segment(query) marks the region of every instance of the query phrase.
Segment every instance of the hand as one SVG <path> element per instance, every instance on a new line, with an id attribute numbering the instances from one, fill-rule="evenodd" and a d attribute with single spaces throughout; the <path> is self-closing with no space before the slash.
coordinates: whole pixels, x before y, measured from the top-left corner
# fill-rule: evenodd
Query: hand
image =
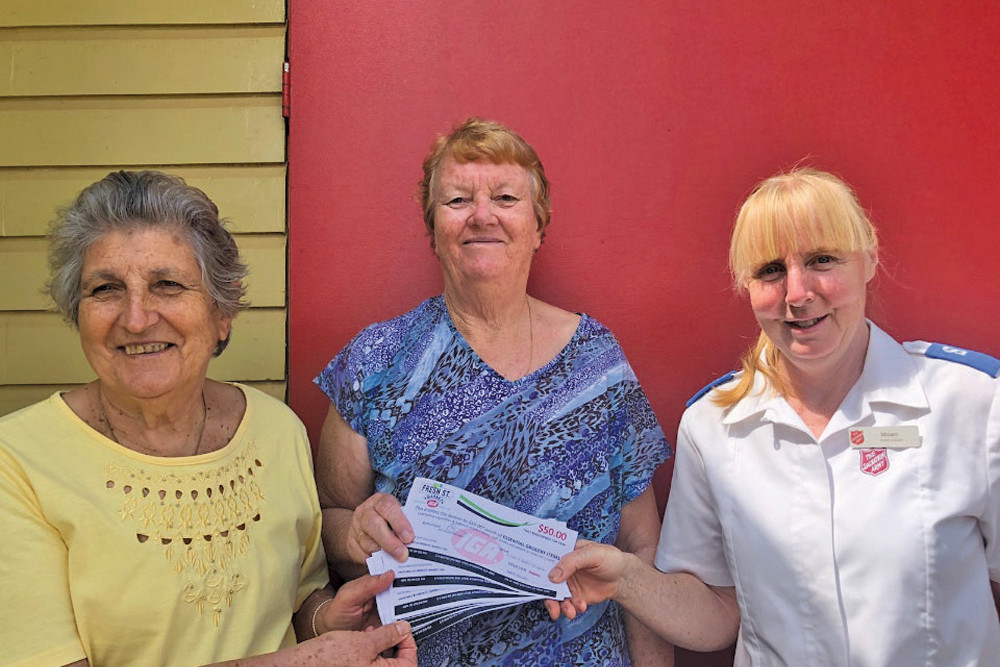
<path id="1" fill-rule="evenodd" d="M 396 498 L 386 493 L 375 493 L 358 506 L 354 511 L 348 531 L 347 542 L 347 550 L 354 562 L 361 564 L 372 554 L 381 549 L 387 552 L 400 563 L 409 556 L 405 545 L 413 541 L 414 535 L 412 528 Z"/>
<path id="2" fill-rule="evenodd" d="M 549 579 L 555 583 L 566 581 L 570 589 L 571 597 L 561 601 L 545 600 L 544 603 L 552 619 L 556 621 L 562 613 L 571 620 L 578 614 L 586 611 L 587 605 L 605 601 L 617 595 L 627 567 L 627 555 L 613 546 L 579 539 L 575 550 L 562 558 L 549 574 Z"/>
<path id="3" fill-rule="evenodd" d="M 380 625 L 374 598 L 377 594 L 389 589 L 395 575 L 391 570 L 378 576 L 366 575 L 346 583 L 339 588 L 332 602 L 325 604 L 320 611 L 320 617 L 317 622 L 317 628 L 324 628 L 328 631 L 341 630 L 362 630 L 369 627 Z"/>
<path id="4" fill-rule="evenodd" d="M 309 661 L 305 664 L 320 664 L 338 667 L 417 667 L 417 648 L 408 623 L 404 621 L 398 622 L 364 632 L 348 631 L 335 631 L 326 633 L 299 646 L 303 648 L 313 646 L 318 650 L 309 653 Z M 382 653 L 395 647 L 395 657 L 383 657 Z"/>

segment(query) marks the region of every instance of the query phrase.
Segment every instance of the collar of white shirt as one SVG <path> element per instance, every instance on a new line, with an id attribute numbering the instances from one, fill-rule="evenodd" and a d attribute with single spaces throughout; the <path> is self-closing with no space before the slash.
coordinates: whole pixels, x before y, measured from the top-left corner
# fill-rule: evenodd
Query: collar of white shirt
<path id="1" fill-rule="evenodd" d="M 859 423 L 869 415 L 895 406 L 912 409 L 920 414 L 930 408 L 918 374 L 918 366 L 907 351 L 891 337 L 869 320 L 870 336 L 868 349 L 862 375 L 846 397 L 825 431 L 824 436 L 847 426 Z M 723 418 L 723 424 L 730 425 L 753 418 L 759 419 L 761 423 L 769 422 L 785 424 L 801 430 L 805 425 L 788 403 L 768 386 L 763 375 L 758 373 L 750 393 L 727 411 Z"/>

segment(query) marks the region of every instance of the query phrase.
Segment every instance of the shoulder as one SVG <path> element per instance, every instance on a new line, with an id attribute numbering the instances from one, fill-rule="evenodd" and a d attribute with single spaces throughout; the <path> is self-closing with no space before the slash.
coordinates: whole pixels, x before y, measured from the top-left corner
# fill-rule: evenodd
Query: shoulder
<path id="1" fill-rule="evenodd" d="M 987 354 L 955 346 L 939 343 L 931 343 L 924 341 L 903 342 L 903 348 L 912 356 L 929 360 L 928 365 L 937 366 L 943 370 L 963 372 L 970 372 L 963 369 L 971 369 L 992 378 L 1000 378 L 1000 360 Z"/>
<path id="2" fill-rule="evenodd" d="M 956 416 L 960 414 L 977 414 L 981 411 L 990 411 L 990 406 L 1000 401 L 1000 361 L 989 355 L 952 345 L 915 341 L 902 344 L 903 350 L 913 362 L 916 377 L 929 404 L 937 410 L 944 410 Z"/>
<path id="3" fill-rule="evenodd" d="M 584 350 L 589 355 L 600 354 L 604 355 L 610 353 L 624 358 L 624 353 L 620 344 L 613 332 L 601 322 L 586 313 L 582 313 L 573 339 L 580 350 Z"/>
<path id="4" fill-rule="evenodd" d="M 246 428 L 256 435 L 262 432 L 274 434 L 273 440 L 284 442 L 290 441 L 294 439 L 308 442 L 304 425 L 294 411 L 282 401 L 260 390 L 241 384 L 235 384 L 234 386 L 241 390 L 246 399 L 246 411 L 245 416 Z"/>
<path id="5" fill-rule="evenodd" d="M 432 329 L 444 318 L 446 311 L 441 297 L 434 297 L 425 301 L 412 310 L 393 318 L 368 325 L 355 336 L 341 352 L 342 356 L 379 358 L 387 356 L 391 357 L 394 352 L 404 345 L 405 341 L 419 335 L 424 331 Z"/>
<path id="6" fill-rule="evenodd" d="M 270 419 L 280 418 L 290 420 L 299 423 L 300 421 L 296 414 L 281 400 L 263 391 L 247 385 L 236 383 L 226 384 L 241 391 L 246 400 L 247 410 L 261 415 L 265 415 Z"/>
<path id="7" fill-rule="evenodd" d="M 20 434 L 29 435 L 37 434 L 37 430 L 41 424 L 47 429 L 64 421 L 63 417 L 69 409 L 63 402 L 58 392 L 48 398 L 0 417 L 0 441 L 17 440 Z M 61 403 L 64 409 L 59 409 Z"/>
<path id="8" fill-rule="evenodd" d="M 51 398 L 33 404 L 2 416 L 0 416 L 0 429 L 9 428 L 9 425 L 19 423 L 24 420 L 31 420 L 41 413 L 47 411 L 47 405 Z"/>
<path id="9" fill-rule="evenodd" d="M 686 401 L 685 406 L 690 408 L 701 399 L 718 387 L 730 382 L 736 378 L 738 371 L 730 371 L 718 378 L 717 378 L 706 385 L 699 390 L 690 398 Z"/>
<path id="10" fill-rule="evenodd" d="M 337 393 L 344 382 L 350 383 L 389 367 L 400 350 L 416 341 L 425 340 L 446 317 L 443 298 L 439 296 L 425 301 L 412 310 L 397 317 L 368 325 L 352 338 L 325 367 L 314 380 L 325 393 L 332 398 Z"/>
<path id="11" fill-rule="evenodd" d="M 91 463 L 92 459 L 85 459 L 79 448 L 81 442 L 90 438 L 89 427 L 73 413 L 57 392 L 50 397 L 0 418 L 0 470 L 18 468 L 29 470 L 55 469 L 66 470 L 65 461 L 72 459 L 74 463 L 73 470 L 76 475 L 84 466 L 84 462 Z"/>
<path id="12" fill-rule="evenodd" d="M 257 447 L 266 450 L 276 448 L 286 453 L 294 449 L 299 452 L 299 458 L 311 458 L 309 441 L 305 426 L 293 410 L 282 401 L 258 389 L 234 382 L 233 386 L 242 391 L 246 399 L 246 413 L 239 431 L 233 440 L 241 442 L 254 442 Z"/>

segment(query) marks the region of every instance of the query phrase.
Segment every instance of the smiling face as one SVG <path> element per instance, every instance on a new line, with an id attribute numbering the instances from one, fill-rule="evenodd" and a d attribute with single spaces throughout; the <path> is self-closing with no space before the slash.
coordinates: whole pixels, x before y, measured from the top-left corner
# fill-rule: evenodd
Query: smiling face
<path id="1" fill-rule="evenodd" d="M 221 314 L 203 286 L 201 272 L 188 242 L 174 228 L 163 226 L 125 232 L 113 231 L 95 241 L 86 252 L 82 271 L 79 328 L 84 354 L 97 374 L 105 391 L 122 399 L 156 398 L 175 392 L 196 392 L 204 380 L 208 364 L 219 340 L 227 338 L 232 319 Z"/>
<path id="2" fill-rule="evenodd" d="M 524 168 L 513 164 L 496 164 L 483 160 L 461 163 L 450 156 L 441 161 L 433 189 L 434 205 L 434 248 L 442 267 L 447 288 L 459 288 L 469 282 L 497 280 L 514 280 L 526 282 L 532 259 L 541 242 L 542 235 L 533 208 L 530 176 Z"/>
<path id="3" fill-rule="evenodd" d="M 759 266 L 746 286 L 754 313 L 763 331 L 782 354 L 783 361 L 801 369 L 820 368 L 833 372 L 853 372 L 863 360 L 867 344 L 867 328 L 865 320 L 866 286 L 874 275 L 875 263 L 867 254 L 860 252 L 837 252 L 820 249 L 803 250 L 796 249 Z M 799 247 L 809 247 L 803 242 Z"/>

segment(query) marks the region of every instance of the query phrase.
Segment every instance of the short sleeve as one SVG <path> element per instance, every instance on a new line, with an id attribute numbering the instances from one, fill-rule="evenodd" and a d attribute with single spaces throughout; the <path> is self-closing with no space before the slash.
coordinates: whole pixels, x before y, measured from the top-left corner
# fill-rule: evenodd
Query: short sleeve
<path id="1" fill-rule="evenodd" d="M 314 381 L 330 400 L 342 418 L 355 432 L 365 435 L 363 419 L 363 403 L 364 395 L 362 385 L 364 381 L 363 344 L 364 331 L 338 353 L 334 359 L 324 368 Z"/>
<path id="2" fill-rule="evenodd" d="M 643 390 L 631 366 L 625 361 L 624 366 L 623 388 L 624 392 L 621 414 L 621 471 L 622 507 L 636 498 L 648 487 L 657 468 L 671 456 L 671 449 Z"/>
<path id="3" fill-rule="evenodd" d="M 297 418 L 293 417 L 294 425 L 289 424 L 289 433 L 296 427 L 297 431 L 294 441 L 299 459 L 299 471 L 302 477 L 301 487 L 303 491 L 304 502 L 308 505 L 311 522 L 307 531 L 301 531 L 303 556 L 294 608 L 297 612 L 311 592 L 325 587 L 329 581 L 326 558 L 322 540 L 322 511 L 319 504 L 315 481 L 312 457 L 307 434 L 304 426 Z"/>
<path id="4" fill-rule="evenodd" d="M 992 581 L 1000 583 L 1000 380 L 994 381 L 995 389 L 987 424 L 986 439 L 988 496 L 984 515 L 980 520 L 980 525 L 984 538 L 989 576 Z"/>
<path id="5" fill-rule="evenodd" d="M 691 414 L 690 408 L 682 419 L 677 441 L 677 448 L 671 487 L 654 563 L 658 569 L 665 572 L 678 571 L 692 572 L 707 584 L 715 586 L 734 586 L 725 556 L 723 533 L 712 499 L 704 461 L 689 429 Z"/>
<path id="6" fill-rule="evenodd" d="M 62 665 L 86 658 L 77 630 L 69 591 L 67 549 L 59 533 L 46 519 L 29 481 L 20 465 L 0 446 L 0 537 L 0 613 L 0 665 Z"/>

